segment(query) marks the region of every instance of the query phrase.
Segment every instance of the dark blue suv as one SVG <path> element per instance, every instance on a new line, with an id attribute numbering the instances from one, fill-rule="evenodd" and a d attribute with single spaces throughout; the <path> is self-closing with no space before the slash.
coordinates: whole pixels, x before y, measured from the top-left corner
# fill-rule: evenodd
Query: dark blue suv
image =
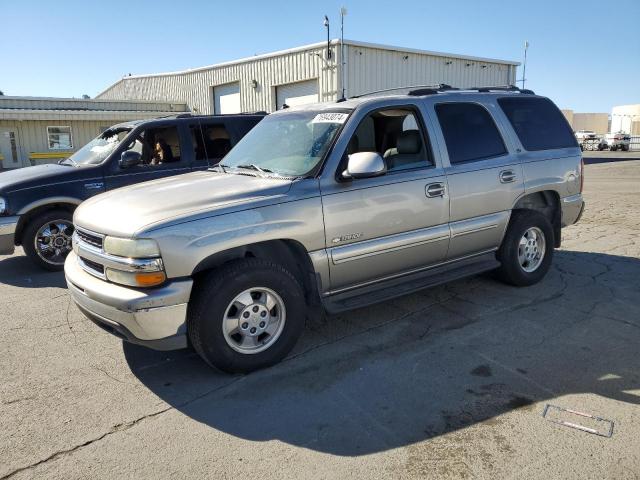
<path id="1" fill-rule="evenodd" d="M 144 120 L 119 124 L 110 128 L 61 163 L 36 166 L 0 173 L 0 255 L 13 254 L 15 245 L 22 245 L 26 254 L 38 265 L 49 270 L 62 270 L 66 256 L 70 250 L 73 230 L 72 217 L 74 209 L 83 201 L 102 192 L 132 184 L 209 168 L 217 164 L 236 143 L 264 117 L 265 113 L 207 116 L 194 116 L 187 114 L 150 120 Z"/>

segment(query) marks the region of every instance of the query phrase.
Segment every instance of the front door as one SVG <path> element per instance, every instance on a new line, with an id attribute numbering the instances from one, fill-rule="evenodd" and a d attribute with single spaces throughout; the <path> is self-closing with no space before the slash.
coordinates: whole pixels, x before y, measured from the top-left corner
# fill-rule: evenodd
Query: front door
<path id="1" fill-rule="evenodd" d="M 375 110 L 365 116 L 352 136 L 344 158 L 356 152 L 375 151 L 384 157 L 388 173 L 379 177 L 323 184 L 322 197 L 327 250 L 329 256 L 331 291 L 333 292 L 402 274 L 440 262 L 445 258 L 449 241 L 449 200 L 444 172 L 434 157 L 429 139 L 418 108 L 414 105 Z"/>
<path id="2" fill-rule="evenodd" d="M 11 129 L 0 128 L 0 153 L 1 167 L 5 169 L 22 167 L 19 155 L 19 148 L 18 144 L 17 133 L 15 130 Z"/>
<path id="3" fill-rule="evenodd" d="M 106 189 L 109 190 L 133 184 L 190 172 L 193 154 L 190 140 L 176 124 L 167 126 L 152 127 L 136 132 L 124 151 L 129 150 L 138 152 L 141 156 L 141 164 L 122 168 L 119 164 L 118 158 L 114 158 L 106 168 L 105 179 Z"/>
<path id="4" fill-rule="evenodd" d="M 449 186 L 451 240 L 447 258 L 451 260 L 492 250 L 498 247 L 510 217 L 511 208 L 524 190 L 522 167 L 516 154 L 508 151 L 509 138 L 504 129 L 499 128 L 488 108 L 494 108 L 494 115 L 498 114 L 496 106 L 470 102 L 446 102 L 435 104 L 435 114 L 447 151 L 443 156 L 448 157 L 449 163 L 445 168 Z"/>

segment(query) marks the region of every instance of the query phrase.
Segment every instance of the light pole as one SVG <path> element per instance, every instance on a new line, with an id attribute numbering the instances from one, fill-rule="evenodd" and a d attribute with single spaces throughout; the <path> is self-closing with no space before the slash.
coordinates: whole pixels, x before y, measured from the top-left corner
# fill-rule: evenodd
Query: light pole
<path id="1" fill-rule="evenodd" d="M 330 24 L 327 15 L 325 15 L 324 18 L 324 23 L 323 23 L 327 30 L 327 58 L 328 60 L 332 58 L 332 55 L 330 47 Z"/>
<path id="2" fill-rule="evenodd" d="M 342 100 L 346 99 L 345 76 L 345 65 L 346 65 L 344 53 L 344 18 L 347 14 L 347 9 L 343 5 L 340 10 L 341 22 L 341 41 L 340 46 L 341 68 L 341 73 L 342 95 Z"/>

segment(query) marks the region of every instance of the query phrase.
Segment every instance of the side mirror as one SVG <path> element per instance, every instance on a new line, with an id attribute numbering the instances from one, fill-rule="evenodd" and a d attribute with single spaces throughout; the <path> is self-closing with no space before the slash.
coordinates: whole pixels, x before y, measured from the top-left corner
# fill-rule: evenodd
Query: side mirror
<path id="1" fill-rule="evenodd" d="M 348 161 L 347 168 L 342 175 L 345 178 L 352 178 L 354 179 L 374 177 L 384 175 L 387 170 L 385 160 L 376 152 L 358 152 L 348 156 Z"/>
<path id="2" fill-rule="evenodd" d="M 129 168 L 138 165 L 142 162 L 142 157 L 140 153 L 135 151 L 128 150 L 122 153 L 119 163 L 120 168 Z"/>

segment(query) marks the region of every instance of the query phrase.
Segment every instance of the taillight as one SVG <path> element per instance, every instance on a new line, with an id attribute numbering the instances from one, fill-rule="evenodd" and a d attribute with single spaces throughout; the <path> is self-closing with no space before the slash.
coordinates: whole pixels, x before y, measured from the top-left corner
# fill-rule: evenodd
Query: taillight
<path id="1" fill-rule="evenodd" d="M 583 190 L 584 180 L 584 160 L 581 156 L 580 163 L 580 173 L 579 171 L 580 177 L 580 192 L 581 194 Z"/>

